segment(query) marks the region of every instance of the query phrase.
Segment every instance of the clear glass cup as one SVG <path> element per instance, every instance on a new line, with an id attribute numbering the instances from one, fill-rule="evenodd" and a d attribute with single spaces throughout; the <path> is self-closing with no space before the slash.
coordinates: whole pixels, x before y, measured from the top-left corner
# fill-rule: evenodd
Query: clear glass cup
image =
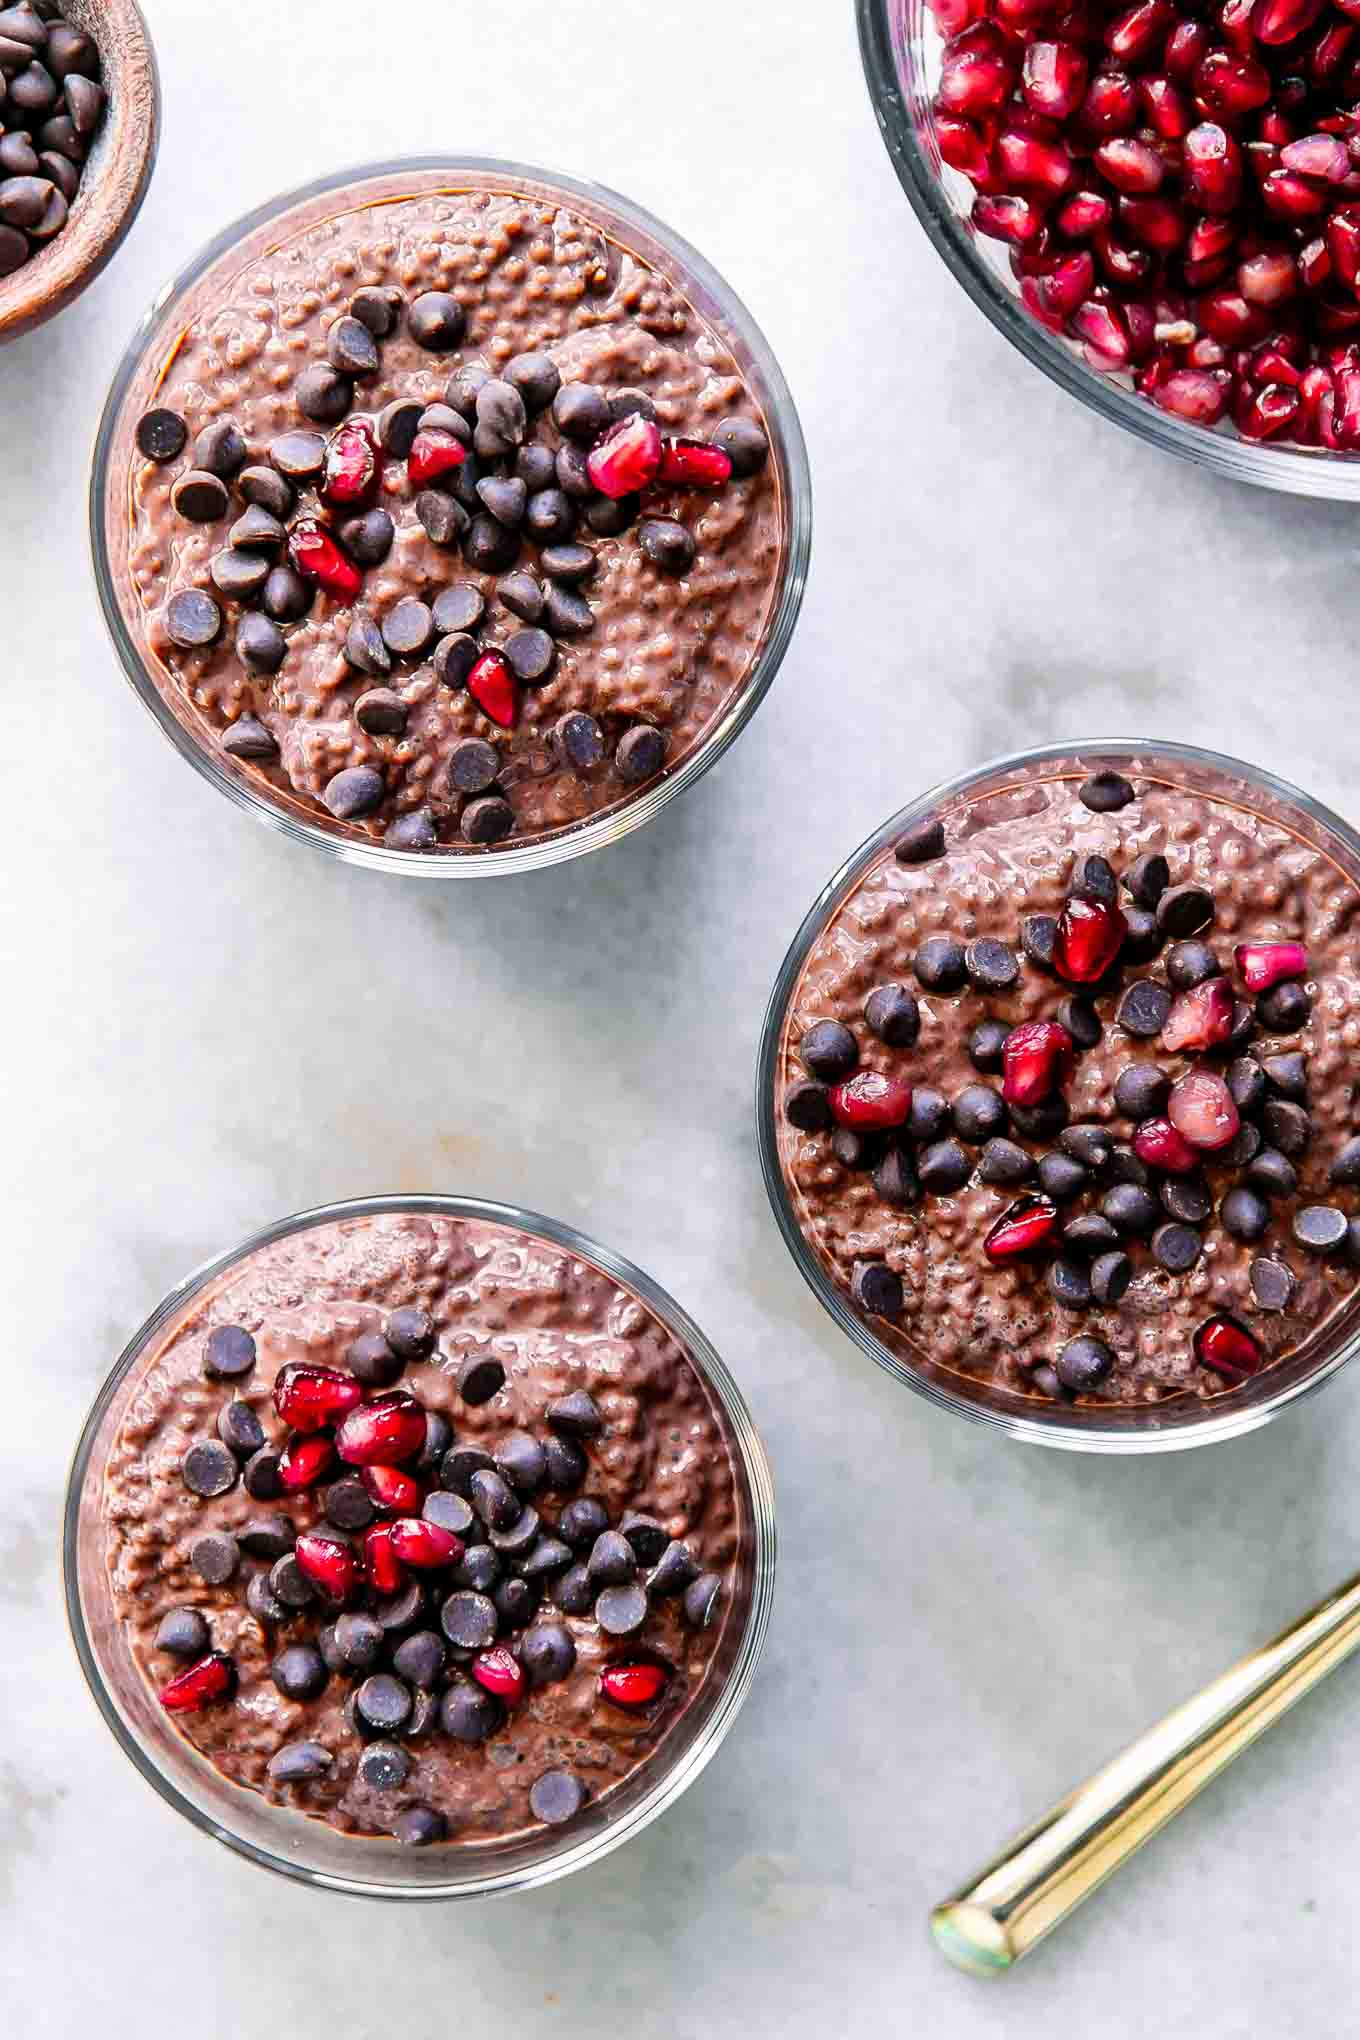
<path id="1" fill-rule="evenodd" d="M 145 1780 L 192 1824 L 256 1864 L 312 1885 L 353 1895 L 397 1900 L 452 1899 L 536 1887 L 599 1860 L 641 1830 L 675 1801 L 715 1754 L 750 1690 L 770 1619 L 777 1554 L 773 1488 L 767 1457 L 740 1390 L 719 1356 L 687 1314 L 647 1274 L 558 1221 L 486 1200 L 429 1194 L 376 1197 L 333 1204 L 281 1220 L 195 1270 L 167 1295 L 130 1341 L 95 1399 L 76 1448 L 66 1499 L 62 1558 L 68 1619 L 81 1668 L 107 1725 Z M 220 1276 L 260 1248 L 289 1235 L 345 1219 L 405 1212 L 430 1213 L 506 1226 L 534 1235 L 593 1265 L 639 1297 L 681 1344 L 706 1388 L 730 1449 L 745 1526 L 731 1608 L 704 1685 L 647 1763 L 589 1807 L 570 1827 L 495 1843 L 457 1843 L 412 1850 L 389 1838 L 350 1836 L 228 1780 L 174 1730 L 132 1657 L 108 1591 L 101 1501 L 109 1452 L 141 1378 L 140 1360 Z"/>
<path id="2" fill-rule="evenodd" d="M 1023 1441 L 1079 1451 L 1132 1453 L 1189 1448 L 1253 1431 L 1328 1379 L 1360 1350 L 1360 1291 L 1299 1350 L 1268 1366 L 1243 1386 L 1214 1398 L 1183 1397 L 1156 1404 L 1098 1407 L 1049 1403 L 940 1366 L 913 1347 L 910 1358 L 881 1339 L 815 1253 L 799 1220 L 780 1159 L 790 1132 L 777 1108 L 788 1018 L 795 988 L 814 942 L 871 865 L 916 821 L 1035 783 L 1064 777 L 1082 779 L 1105 768 L 1239 803 L 1322 851 L 1360 888 L 1360 835 L 1342 819 L 1282 778 L 1217 753 L 1160 741 L 1107 740 L 1045 747 L 995 760 L 932 788 L 887 821 L 837 870 L 809 910 L 780 968 L 763 1023 L 757 1070 L 756 1115 L 763 1174 L 775 1219 L 800 1272 L 833 1320 L 887 1373 L 944 1409 L 987 1423 Z"/>
<path id="3" fill-rule="evenodd" d="M 1024 307 L 1003 244 L 975 233 L 968 218 L 974 191 L 964 176 L 942 164 L 930 106 L 939 83 L 942 39 L 926 0 L 855 0 L 861 53 L 872 105 L 897 176 L 930 241 L 975 304 L 1028 360 L 1089 408 L 1146 441 L 1238 480 L 1299 494 L 1342 500 L 1360 500 L 1360 456 L 1330 450 L 1250 442 L 1238 436 L 1229 420 L 1212 429 L 1196 426 L 1160 410 L 1134 391 L 1129 380 L 1091 369 L 1076 343 L 1041 326 Z"/>
<path id="4" fill-rule="evenodd" d="M 617 840 L 648 820 L 701 777 L 739 735 L 767 693 L 788 648 L 802 602 L 810 555 L 813 506 L 806 448 L 792 396 L 764 335 L 730 286 L 693 247 L 641 207 L 602 186 L 517 162 L 443 154 L 350 167 L 287 193 L 233 222 L 161 291 L 135 331 L 114 376 L 95 443 L 90 488 L 90 527 L 95 575 L 104 617 L 125 675 L 166 734 L 193 767 L 238 805 L 291 838 L 368 868 L 434 878 L 499 876 L 553 865 Z M 765 416 L 783 518 L 782 576 L 744 682 L 689 752 L 639 793 L 581 822 L 517 844 L 513 838 L 488 853 L 454 849 L 416 853 L 346 836 L 308 812 L 312 805 L 270 792 L 207 741 L 184 702 L 160 692 L 140 603 L 118 592 L 128 555 L 127 481 L 137 420 L 151 403 L 163 364 L 178 340 L 187 296 L 216 265 L 235 266 L 248 239 L 264 252 L 275 222 L 305 207 L 309 218 L 324 218 L 334 196 L 360 184 L 404 195 L 430 191 L 494 190 L 558 200 L 639 255 L 674 286 L 726 344 Z"/>

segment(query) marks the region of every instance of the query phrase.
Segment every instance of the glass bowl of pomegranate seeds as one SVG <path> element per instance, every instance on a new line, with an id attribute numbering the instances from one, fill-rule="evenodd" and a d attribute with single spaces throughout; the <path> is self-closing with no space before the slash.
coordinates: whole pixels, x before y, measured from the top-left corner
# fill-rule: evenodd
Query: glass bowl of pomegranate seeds
<path id="1" fill-rule="evenodd" d="M 931 240 L 974 301 L 1027 357 L 1083 402 L 1145 439 L 1245 481 L 1342 500 L 1360 490 L 1360 242 L 1360 23 L 1333 0 L 1230 0 L 1208 9 L 1165 0 L 1119 5 L 1051 0 L 857 0 L 861 45 L 875 111 L 898 176 Z"/>
<path id="2" fill-rule="evenodd" d="M 810 552 L 811 488 L 798 414 L 767 342 L 728 284 L 665 224 L 603 187 L 515 163 L 452 156 L 356 167 L 287 194 L 231 225 L 156 299 L 119 364 L 100 426 L 91 489 L 92 545 L 104 614 L 126 676 L 183 757 L 232 801 L 289 836 L 370 868 L 447 877 L 509 873 L 570 859 L 628 833 L 692 784 L 740 733 L 773 682 L 799 614 Z"/>
<path id="3" fill-rule="evenodd" d="M 107 1725 L 146 1780 L 196 1826 L 263 1867 L 336 1891 L 385 1898 L 453 1898 L 534 1887 L 599 1859 L 668 1808 L 715 1753 L 749 1691 L 769 1620 L 775 1564 L 773 1492 L 766 1457 L 737 1384 L 695 1324 L 647 1275 L 556 1221 L 480 1200 L 429 1195 L 360 1199 L 284 1219 L 197 1270 L 167 1296 L 128 1345 L 98 1396 L 79 1441 L 68 1489 L 63 1557 L 69 1622 L 82 1668 Z"/>
<path id="4" fill-rule="evenodd" d="M 1178 1449 L 1250 1431 L 1332 1375 L 1360 1344 L 1360 1143 L 1353 1126 L 1360 987 L 1353 931 L 1360 908 L 1360 838 L 1347 823 L 1274 775 L 1219 755 L 1154 741 L 1053 745 L 985 765 L 931 791 L 886 822 L 834 875 L 802 924 L 772 991 L 759 1060 L 757 1110 L 765 1179 L 777 1222 L 802 1274 L 835 1321 L 890 1374 L 942 1406 L 1044 1445 L 1117 1452 Z"/>

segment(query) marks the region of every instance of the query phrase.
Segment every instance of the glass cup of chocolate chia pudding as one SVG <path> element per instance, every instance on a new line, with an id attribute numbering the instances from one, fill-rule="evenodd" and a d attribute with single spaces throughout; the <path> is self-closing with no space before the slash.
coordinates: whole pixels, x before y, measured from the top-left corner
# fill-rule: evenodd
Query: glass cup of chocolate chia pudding
<path id="1" fill-rule="evenodd" d="M 748 1693 L 769 1621 L 775 1562 L 773 1492 L 767 1461 L 738 1386 L 697 1327 L 648 1276 L 559 1222 L 477 1199 L 428 1195 L 354 1200 L 286 1218 L 196 1271 L 166 1297 L 124 1350 L 87 1419 L 70 1476 L 63 1546 L 68 1615 L 81 1666 L 107 1724 L 145 1779 L 195 1825 L 259 1865 L 334 1891 L 392 1899 L 453 1898 L 534 1887 L 599 1859 L 668 1808 L 714 1754 Z"/>
<path id="2" fill-rule="evenodd" d="M 1326 1379 L 1355 1353 L 1360 1332 L 1360 1088 L 1360 838 L 1348 824 L 1287 782 L 1239 761 L 1172 743 L 1120 741 L 1046 747 L 993 762 L 936 788 L 888 820 L 833 876 L 801 926 L 773 988 L 758 1062 L 757 1117 L 766 1184 L 777 1221 L 802 1274 L 837 1323 L 888 1372 L 940 1405 L 1038 1443 L 1111 1453 L 1183 1448 L 1250 1431 Z"/>
<path id="3" fill-rule="evenodd" d="M 183 756 L 235 802 L 290 836 L 373 868 L 460 877 L 529 869 L 575 857 L 636 827 L 705 772 L 742 730 L 775 677 L 800 610 L 810 548 L 811 488 L 798 414 L 768 344 L 736 295 L 697 252 L 635 204 L 595 185 L 512 162 L 442 156 L 353 168 L 287 194 L 231 225 L 161 294 L 138 328 L 116 374 L 98 433 L 91 487 L 92 546 L 103 611 L 126 676 Z"/>

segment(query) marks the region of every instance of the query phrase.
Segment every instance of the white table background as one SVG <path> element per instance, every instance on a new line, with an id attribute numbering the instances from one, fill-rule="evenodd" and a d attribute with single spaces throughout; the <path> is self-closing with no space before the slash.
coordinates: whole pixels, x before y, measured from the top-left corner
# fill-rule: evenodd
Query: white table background
<path id="1" fill-rule="evenodd" d="M 1008 351 L 945 273 L 902 198 L 870 117 L 846 0 L 553 0 L 390 8 L 359 0 L 149 0 L 166 101 L 161 161 L 138 225 L 106 276 L 57 322 L 0 355 L 0 630 L 8 847 L 0 920 L 6 975 L 6 1386 L 0 1436 L 0 1973 L 17 2028 L 119 2040 L 185 2032 L 357 2040 L 494 2031 L 671 2040 L 897 2034 L 1260 2039 L 1353 2027 L 1360 1802 L 1354 1673 L 1343 1673 L 1262 1744 L 1019 1974 L 993 1985 L 958 1976 L 927 1945 L 927 1905 L 1132 1734 L 1332 1585 L 1354 1565 L 1358 1373 L 1245 1443 L 1134 1464 L 1024 1451 L 894 1388 L 821 1316 L 778 1240 L 758 1176 L 749 1093 L 761 1007 L 784 948 L 823 878 L 885 815 L 937 778 L 1012 746 L 1079 735 L 1166 734 L 1255 758 L 1353 814 L 1351 714 L 1360 601 L 1355 513 L 1220 484 L 1099 424 Z M 817 488 L 814 574 L 791 656 L 750 731 L 702 785 L 627 843 L 542 876 L 442 888 L 363 875 L 286 845 L 188 772 L 124 684 L 106 641 L 86 564 L 85 463 L 106 385 L 133 323 L 162 281 L 235 213 L 344 162 L 445 148 L 536 159 L 628 191 L 704 249 L 764 325 L 801 407 Z M 203 1839 L 154 1797 L 115 1748 L 81 1685 L 59 1604 L 59 1525 L 66 1462 L 88 1402 L 130 1331 L 183 1271 L 267 1219 L 329 1198 L 397 1188 L 474 1191 L 558 1214 L 642 1263 L 696 1314 L 745 1385 L 777 1470 L 783 1577 L 756 1690 L 719 1758 L 671 1813 L 600 1867 L 539 1893 L 468 1908 L 382 1909 L 288 1887 Z"/>

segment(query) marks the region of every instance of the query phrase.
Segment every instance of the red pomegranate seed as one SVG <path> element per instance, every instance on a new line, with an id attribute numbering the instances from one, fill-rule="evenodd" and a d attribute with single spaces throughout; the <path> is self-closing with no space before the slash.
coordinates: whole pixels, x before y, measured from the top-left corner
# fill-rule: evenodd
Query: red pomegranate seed
<path id="1" fill-rule="evenodd" d="M 1077 117 L 1079 125 L 1090 135 L 1104 137 L 1127 132 L 1134 126 L 1137 118 L 1137 94 L 1133 82 L 1125 72 L 1115 69 L 1103 69 L 1092 76 Z"/>
<path id="2" fill-rule="evenodd" d="M 1232 989 L 1226 977 L 1216 976 L 1176 995 L 1161 1034 L 1162 1046 L 1169 1052 L 1203 1051 L 1226 1042 L 1232 1030 L 1234 1005 Z"/>
<path id="3" fill-rule="evenodd" d="M 601 1695 L 615 1705 L 628 1709 L 637 1709 L 649 1705 L 658 1698 L 666 1683 L 666 1675 L 661 1666 L 652 1661 L 608 1666 L 600 1675 L 599 1688 Z"/>
<path id="4" fill-rule="evenodd" d="M 1022 297 L 1041 321 L 1060 332 L 1094 286 L 1095 272 L 1092 257 L 1084 250 L 1059 260 L 1047 274 L 1025 279 L 1022 285 Z"/>
<path id="5" fill-rule="evenodd" d="M 481 1651 L 474 1657 L 469 1667 L 472 1678 L 489 1691 L 510 1705 L 515 1705 L 523 1699 L 527 1686 L 527 1680 L 522 1668 L 508 1648 L 502 1645 L 495 1645 Z"/>
<path id="6" fill-rule="evenodd" d="M 362 575 L 324 526 L 314 519 L 305 519 L 292 526 L 289 535 L 289 551 L 293 566 L 302 577 L 315 583 L 340 604 L 353 603 L 362 587 Z"/>
<path id="7" fill-rule="evenodd" d="M 485 714 L 500 727 L 514 727 L 518 713 L 518 694 L 508 662 L 498 650 L 490 649 L 481 654 L 469 672 L 467 686 L 469 692 Z"/>
<path id="8" fill-rule="evenodd" d="M 1332 262 L 1326 239 L 1318 238 L 1309 242 L 1298 252 L 1297 263 L 1299 278 L 1309 290 L 1318 291 L 1331 274 Z"/>
<path id="9" fill-rule="evenodd" d="M 1099 233 L 1092 238 L 1096 255 L 1104 275 L 1127 290 L 1135 290 L 1150 281 L 1155 263 L 1150 252 L 1139 248 L 1128 248 L 1108 233 Z M 1133 304 L 1126 300 L 1123 308 L 1131 342 L 1134 336 L 1129 317 Z"/>
<path id="10" fill-rule="evenodd" d="M 291 1492 L 310 1488 L 330 1470 L 335 1461 L 335 1447 L 329 1435 L 314 1434 L 307 1436 L 293 1436 L 286 1444 L 279 1461 L 279 1478 L 284 1489 Z"/>
<path id="11" fill-rule="evenodd" d="M 1284 168 L 1303 176 L 1334 184 L 1342 181 L 1350 172 L 1352 166 L 1345 143 L 1334 135 L 1315 133 L 1289 143 L 1281 150 L 1281 161 Z"/>
<path id="12" fill-rule="evenodd" d="M 1135 1130 L 1132 1144 L 1138 1157 L 1149 1165 L 1176 1174 L 1187 1173 L 1199 1167 L 1200 1155 L 1163 1116 L 1143 1121 Z"/>
<path id="13" fill-rule="evenodd" d="M 978 21 L 950 40 L 943 51 L 937 101 L 941 110 L 962 114 L 975 119 L 999 112 L 1010 96 L 1014 79 L 1013 60 L 1002 34 L 991 21 Z"/>
<path id="14" fill-rule="evenodd" d="M 832 1088 L 829 1093 L 829 1103 L 833 1115 L 839 1124 L 861 1130 L 885 1129 L 902 1125 L 909 1115 L 913 1087 L 904 1080 L 893 1078 L 871 1070 L 863 1070 Z"/>
<path id="15" fill-rule="evenodd" d="M 1327 188 L 1283 168 L 1270 171 L 1261 186 L 1261 196 L 1268 210 L 1278 218 L 1291 222 L 1303 221 L 1314 217 L 1327 208 Z"/>
<path id="16" fill-rule="evenodd" d="M 1038 1020 L 1019 1024 L 1010 1031 L 1003 1050 L 1003 1097 L 1008 1103 L 1029 1106 L 1043 1102 L 1065 1083 L 1071 1074 L 1074 1058 L 1073 1039 L 1066 1028 L 1054 1021 Z"/>
<path id="17" fill-rule="evenodd" d="M 361 1466 L 359 1478 L 365 1490 L 378 1507 L 408 1515 L 418 1507 L 421 1499 L 420 1483 L 394 1466 L 378 1464 Z"/>
<path id="18" fill-rule="evenodd" d="M 1088 63 L 1083 51 L 1073 43 L 1059 40 L 1039 40 L 1029 44 L 1025 51 L 1021 81 L 1021 91 L 1026 103 L 1033 111 L 1057 120 L 1069 117 L 1081 104 L 1088 78 Z"/>
<path id="19" fill-rule="evenodd" d="M 661 462 L 655 478 L 662 484 L 713 488 L 722 486 L 730 479 L 732 471 L 731 458 L 722 449 L 703 441 L 683 438 L 662 440 Z"/>
<path id="20" fill-rule="evenodd" d="M 1302 377 L 1293 357 L 1300 351 L 1295 336 L 1279 332 L 1250 353 L 1242 369 L 1257 384 L 1282 383 L 1294 390 L 1301 384 Z"/>
<path id="21" fill-rule="evenodd" d="M 1104 30 L 1104 44 L 1121 62 L 1137 63 L 1150 56 L 1155 48 L 1160 46 L 1175 19 L 1176 11 L 1171 0 L 1137 0 L 1137 4 L 1129 7 L 1110 22 Z"/>
<path id="22" fill-rule="evenodd" d="M 1234 950 L 1234 960 L 1246 986 L 1253 993 L 1263 992 L 1282 982 L 1304 978 L 1308 973 L 1309 964 L 1308 951 L 1304 945 L 1296 942 L 1238 944 Z"/>
<path id="23" fill-rule="evenodd" d="M 1355 34 L 1355 23 L 1351 21 L 1332 22 L 1322 30 L 1312 46 L 1308 59 L 1308 74 L 1314 85 L 1320 87 L 1333 79 L 1345 61 Z"/>
<path id="24" fill-rule="evenodd" d="M 451 433 L 433 427 L 417 432 L 407 458 L 407 478 L 413 488 L 420 489 L 430 486 L 442 476 L 456 470 L 466 462 L 467 448 Z"/>
<path id="25" fill-rule="evenodd" d="M 1119 203 L 1119 224 L 1140 247 L 1162 254 L 1169 253 L 1184 244 L 1189 229 L 1189 223 L 1181 207 L 1167 197 L 1122 197 Z"/>
<path id="26" fill-rule="evenodd" d="M 351 1411 L 340 1424 L 334 1441 L 340 1457 L 351 1465 L 398 1464 L 417 1455 L 425 1443 L 427 1425 L 424 1407 L 404 1390 L 392 1390 Z"/>
<path id="27" fill-rule="evenodd" d="M 1055 217 L 1055 223 L 1060 233 L 1071 239 L 1082 239 L 1109 226 L 1112 218 L 1112 208 L 1109 200 L 1102 194 L 1087 190 L 1079 190 L 1065 201 Z"/>
<path id="28" fill-rule="evenodd" d="M 1070 155 L 1061 144 L 1048 142 L 1009 127 L 998 138 L 995 151 L 998 173 L 1008 187 L 1033 188 L 1054 197 L 1060 196 L 1072 183 L 1074 172 Z"/>
<path id="29" fill-rule="evenodd" d="M 1360 446 L 1360 372 L 1352 370 L 1338 371 L 1335 380 L 1335 391 L 1332 407 L 1331 428 L 1337 445 L 1346 448 Z"/>
<path id="30" fill-rule="evenodd" d="M 1159 408 L 1193 423 L 1210 426 L 1217 422 L 1226 408 L 1226 394 L 1211 372 L 1184 368 L 1174 371 L 1151 391 L 1152 400 Z"/>
<path id="31" fill-rule="evenodd" d="M 1203 1322 L 1194 1334 L 1193 1347 L 1197 1362 L 1221 1376 L 1231 1385 L 1238 1385 L 1259 1371 L 1261 1355 L 1256 1341 L 1243 1325 L 1227 1314 L 1218 1313 Z"/>
<path id="32" fill-rule="evenodd" d="M 941 35 L 947 38 L 956 35 L 986 13 L 987 0 L 928 0 Z"/>
<path id="33" fill-rule="evenodd" d="M 1265 105 L 1270 98 L 1271 81 L 1269 72 L 1254 58 L 1220 50 L 1208 52 L 1195 73 L 1196 96 L 1209 112 L 1232 120 Z"/>
<path id="34" fill-rule="evenodd" d="M 613 500 L 641 491 L 656 477 L 662 460 L 662 438 L 657 424 L 640 413 L 633 413 L 604 434 L 593 447 L 586 462 L 589 478 L 596 489 Z"/>
<path id="35" fill-rule="evenodd" d="M 1165 75 L 1141 76 L 1136 82 L 1136 88 L 1143 113 L 1149 125 L 1161 139 L 1182 140 L 1193 123 L 1193 114 L 1187 97 L 1171 79 Z"/>
<path id="36" fill-rule="evenodd" d="M 1198 301 L 1197 310 L 1200 323 L 1212 337 L 1228 347 L 1253 343 L 1264 336 L 1267 321 L 1263 312 L 1246 301 L 1240 294 L 1226 290 L 1206 292 Z"/>
<path id="37" fill-rule="evenodd" d="M 971 220 L 976 230 L 984 235 L 1016 245 L 1023 245 L 1035 240 L 1043 229 L 1043 214 L 1027 199 L 1018 195 L 995 195 L 980 193 L 975 197 L 971 211 Z"/>
<path id="38" fill-rule="evenodd" d="M 354 418 L 338 428 L 327 444 L 320 494 L 331 504 L 350 506 L 365 503 L 376 489 L 380 473 L 380 456 L 372 427 L 366 419 Z"/>
<path id="39" fill-rule="evenodd" d="M 1242 184 L 1242 158 L 1238 144 L 1219 123 L 1208 121 L 1193 127 L 1184 138 L 1182 184 L 1187 200 L 1205 213 L 1222 215 L 1231 212 L 1237 203 Z"/>
<path id="40" fill-rule="evenodd" d="M 1068 900 L 1058 920 L 1053 949 L 1053 966 L 1063 978 L 1072 983 L 1090 983 L 1100 978 L 1117 957 L 1126 932 L 1125 917 L 1119 909 L 1102 901 L 1073 898 Z"/>
<path id="41" fill-rule="evenodd" d="M 320 1532 L 309 1531 L 298 1534 L 293 1554 L 303 1575 L 333 1604 L 341 1605 L 353 1595 L 359 1583 L 359 1567 L 354 1550 L 346 1543 Z"/>
<path id="42" fill-rule="evenodd" d="M 392 1545 L 391 1525 L 381 1524 L 369 1528 L 363 1536 L 363 1553 L 365 1577 L 375 1592 L 385 1596 L 395 1593 L 404 1585 L 406 1576 Z"/>
<path id="43" fill-rule="evenodd" d="M 1122 323 L 1116 308 L 1109 303 L 1091 298 L 1072 316 L 1073 333 L 1084 342 L 1088 356 L 1097 367 L 1111 368 L 1125 368 L 1132 357 L 1127 328 Z"/>
<path id="44" fill-rule="evenodd" d="M 1280 384 L 1267 384 L 1254 389 L 1240 388 L 1234 407 L 1234 420 L 1240 433 L 1248 439 L 1263 440 L 1279 433 L 1291 424 L 1300 410 L 1300 399 L 1296 389 Z"/>
<path id="45" fill-rule="evenodd" d="M 1252 16 L 1255 0 L 1223 0 L 1218 12 L 1219 25 L 1228 46 L 1241 54 L 1253 54 Z"/>
<path id="46" fill-rule="evenodd" d="M 1116 136 L 1105 141 L 1096 149 L 1093 160 L 1106 179 L 1121 192 L 1147 196 L 1158 190 L 1165 176 L 1165 165 L 1161 156 L 1151 145 L 1132 136 Z"/>
<path id="47" fill-rule="evenodd" d="M 1058 1222 L 1058 1208 L 1048 1199 L 1040 1195 L 1019 1199 L 992 1225 L 983 1242 L 984 1254 L 994 1263 L 1021 1257 L 1037 1250 L 1052 1234 Z"/>
<path id="48" fill-rule="evenodd" d="M 1297 282 L 1297 271 L 1294 259 L 1285 250 L 1274 250 L 1251 256 L 1238 265 L 1237 281 L 1240 292 L 1248 302 L 1259 305 L 1272 305 L 1293 295 Z"/>
<path id="49" fill-rule="evenodd" d="M 1239 1114 L 1224 1080 L 1210 1070 L 1199 1068 L 1189 1072 L 1173 1085 L 1166 1113 L 1173 1127 L 1194 1147 L 1214 1152 L 1236 1137 L 1240 1125 Z"/>
<path id="50" fill-rule="evenodd" d="M 226 1653 L 215 1651 L 204 1656 L 172 1678 L 160 1691 L 159 1698 L 163 1707 L 169 1712 L 193 1712 L 217 1701 L 229 1698 L 235 1691 L 237 1680 L 234 1662 Z"/>
<path id="51" fill-rule="evenodd" d="M 1229 255 L 1236 245 L 1236 231 L 1231 219 L 1206 216 L 1195 222 L 1188 238 L 1183 266 L 1187 282 L 1194 286 L 1213 280 L 1209 275 L 1202 273 L 1211 268 L 1219 275 L 1223 272 Z"/>
<path id="52" fill-rule="evenodd" d="M 940 113 L 935 117 L 934 129 L 942 160 L 948 165 L 976 182 L 990 175 L 990 155 L 988 142 L 978 128 L 965 117 Z"/>
<path id="53" fill-rule="evenodd" d="M 1194 78 L 1200 63 L 1211 46 L 1212 36 L 1208 23 L 1192 18 L 1184 18 L 1178 22 L 1168 38 L 1163 55 L 1163 62 L 1166 72 L 1181 85 L 1189 85 Z"/>
<path id="54" fill-rule="evenodd" d="M 292 1428 L 299 1431 L 312 1431 L 336 1422 L 361 1402 L 363 1390 L 355 1376 L 318 1363 L 290 1362 L 281 1367 L 274 1382 L 272 1399 L 278 1415 Z"/>
<path id="55" fill-rule="evenodd" d="M 403 1564 L 418 1570 L 434 1570 L 457 1564 L 463 1557 L 465 1548 L 463 1540 L 454 1533 L 435 1523 L 416 1518 L 399 1518 L 390 1525 L 390 1547 L 396 1558 Z"/>
<path id="56" fill-rule="evenodd" d="M 1257 39 L 1268 46 L 1277 46 L 1291 41 L 1311 27 L 1321 12 L 1325 0 L 1256 0 L 1251 15 L 1251 28 Z"/>

